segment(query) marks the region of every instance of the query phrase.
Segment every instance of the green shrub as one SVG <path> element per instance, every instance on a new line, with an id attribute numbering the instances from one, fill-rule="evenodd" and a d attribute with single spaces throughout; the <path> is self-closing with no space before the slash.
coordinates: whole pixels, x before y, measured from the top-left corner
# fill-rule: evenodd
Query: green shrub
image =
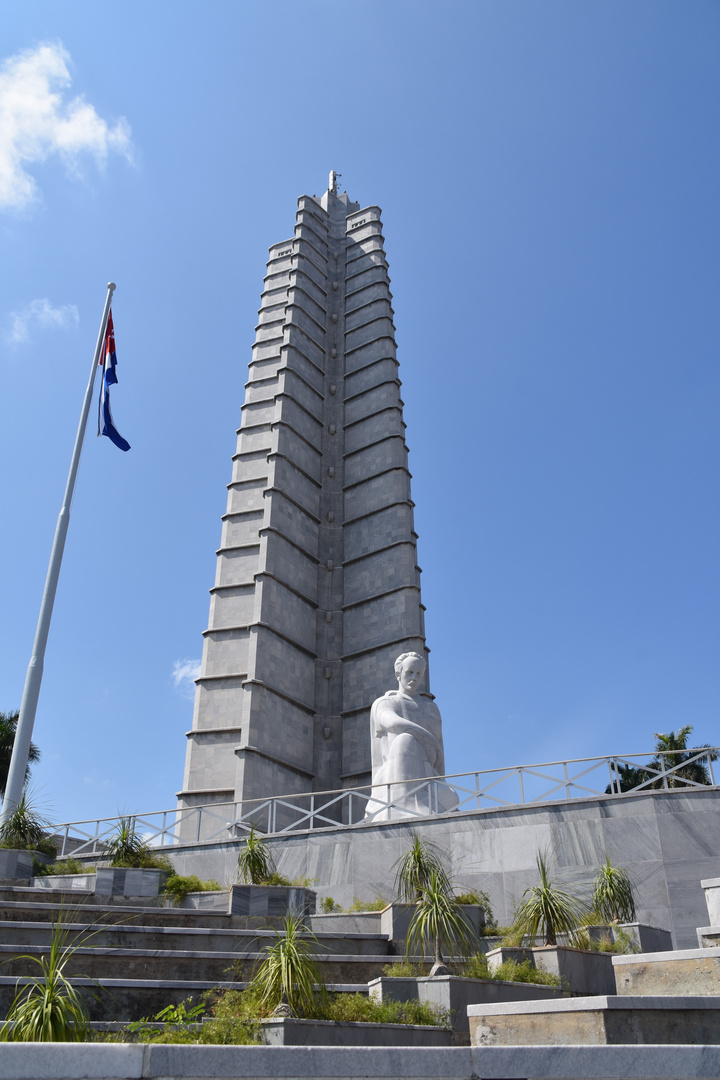
<path id="1" fill-rule="evenodd" d="M 342 911 L 341 907 L 335 901 L 330 895 L 321 900 L 320 907 L 321 912 L 327 914 L 334 913 L 338 913 Z"/>
<path id="2" fill-rule="evenodd" d="M 188 893 L 220 890 L 221 886 L 214 880 L 202 880 L 194 875 L 181 876 L 173 873 L 165 882 L 162 891 L 163 895 L 173 898 L 175 905 L 179 906 Z"/>
<path id="3" fill-rule="evenodd" d="M 422 963 L 415 963 L 404 960 L 384 965 L 382 969 L 382 974 L 387 977 L 408 978 L 413 978 L 427 976 L 429 971 L 430 965 Z"/>
<path id="4" fill-rule="evenodd" d="M 406 1001 L 380 1001 L 369 995 L 357 993 L 353 994 L 340 993 L 329 995 L 324 1003 L 319 1002 L 311 1017 L 315 1019 L 324 1019 L 336 1021 L 353 1021 L 402 1024 L 450 1026 L 450 1016 L 449 1012 L 417 999 Z"/>
<path id="5" fill-rule="evenodd" d="M 455 902 L 460 905 L 467 904 L 475 904 L 479 905 L 483 908 L 485 915 L 485 924 L 484 933 L 496 932 L 495 921 L 491 903 L 487 892 L 480 890 L 472 890 L 455 895 Z"/>
<path id="6" fill-rule="evenodd" d="M 384 899 L 381 893 L 378 893 L 374 900 L 365 900 L 355 897 L 352 904 L 347 910 L 350 912 L 371 912 L 384 910 L 388 905 L 388 901 Z"/>
<path id="7" fill-rule="evenodd" d="M 485 953 L 477 953 L 467 958 L 460 966 L 459 974 L 469 978 L 490 979 L 494 977 L 489 969 L 487 959 Z"/>
<path id="8" fill-rule="evenodd" d="M 10 815 L 0 827 L 0 847 L 21 850 L 34 850 L 53 857 L 57 856 L 57 842 L 51 838 L 47 831 L 50 826 L 49 821 L 42 816 L 29 796 L 25 792 Z"/>
<path id="9" fill-rule="evenodd" d="M 96 866 L 89 865 L 74 857 L 68 857 L 48 865 L 43 868 L 43 874 L 48 875 L 79 874 L 92 874 L 96 873 Z"/>
<path id="10" fill-rule="evenodd" d="M 562 983 L 559 977 L 535 967 L 530 960 L 519 962 L 507 960 L 493 971 L 491 978 L 502 981 L 539 984 L 557 987 L 561 987 Z"/>
<path id="11" fill-rule="evenodd" d="M 105 845 L 104 856 L 110 858 L 110 865 L 117 868 L 140 869 L 161 869 L 171 874 L 174 872 L 172 864 L 167 856 L 152 850 L 137 831 L 135 817 L 120 817 L 114 831 Z"/>

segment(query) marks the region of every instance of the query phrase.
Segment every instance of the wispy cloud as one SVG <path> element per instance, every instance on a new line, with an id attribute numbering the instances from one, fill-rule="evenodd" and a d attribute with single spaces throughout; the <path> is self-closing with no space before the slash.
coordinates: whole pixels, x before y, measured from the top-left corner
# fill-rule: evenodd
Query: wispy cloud
<path id="1" fill-rule="evenodd" d="M 194 680 L 200 675 L 201 665 L 199 660 L 179 659 L 174 662 L 172 676 L 175 687 L 182 690 L 186 695 L 192 697 L 195 691 Z"/>
<path id="2" fill-rule="evenodd" d="M 67 92 L 72 82 L 68 68 L 70 57 L 60 42 L 43 44 L 34 49 L 17 53 L 6 60 L 0 69 L 0 209 L 22 210 L 38 197 L 38 187 L 26 166 L 43 161 L 51 155 L 59 155 L 71 175 L 81 176 L 80 163 L 84 154 L 91 154 L 101 169 L 110 152 L 117 152 L 131 160 L 130 127 L 123 117 L 112 127 L 96 113 L 95 109 L 80 96 L 69 99 Z"/>
<path id="3" fill-rule="evenodd" d="M 7 338 L 11 344 L 17 345 L 27 342 L 31 339 L 31 332 L 34 328 L 45 329 L 49 328 L 62 329 L 77 325 L 79 321 L 79 315 L 77 307 L 71 304 L 58 307 L 54 307 L 47 298 L 37 298 L 20 311 L 10 313 L 10 330 Z"/>

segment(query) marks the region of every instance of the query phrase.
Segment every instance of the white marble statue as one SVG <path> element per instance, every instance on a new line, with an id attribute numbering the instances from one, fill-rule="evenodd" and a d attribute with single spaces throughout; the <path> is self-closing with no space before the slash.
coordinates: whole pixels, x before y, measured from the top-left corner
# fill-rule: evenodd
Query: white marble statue
<path id="1" fill-rule="evenodd" d="M 365 817 L 375 820 L 391 820 L 450 811 L 456 808 L 459 800 L 456 791 L 442 781 L 418 782 L 428 777 L 443 776 L 445 770 L 440 711 L 428 695 L 417 693 L 425 672 L 426 660 L 417 653 L 407 652 L 398 657 L 394 664 L 399 686 L 374 701 L 371 712 L 372 790 Z M 393 804 L 389 809 L 383 805 L 389 802 Z"/>

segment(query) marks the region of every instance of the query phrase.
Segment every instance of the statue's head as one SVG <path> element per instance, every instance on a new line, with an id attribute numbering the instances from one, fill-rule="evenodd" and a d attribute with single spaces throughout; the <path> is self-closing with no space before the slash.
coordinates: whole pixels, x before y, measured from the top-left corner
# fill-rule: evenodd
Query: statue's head
<path id="1" fill-rule="evenodd" d="M 416 652 L 407 652 L 400 655 L 395 661 L 394 670 L 401 690 L 409 695 L 413 695 L 419 687 L 424 675 L 426 667 L 426 659 Z"/>

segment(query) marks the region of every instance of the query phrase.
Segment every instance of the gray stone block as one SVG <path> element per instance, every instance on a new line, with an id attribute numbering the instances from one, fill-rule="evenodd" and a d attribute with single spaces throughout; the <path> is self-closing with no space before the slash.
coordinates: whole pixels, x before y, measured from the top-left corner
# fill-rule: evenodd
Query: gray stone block
<path id="1" fill-rule="evenodd" d="M 602 1045 L 650 1043 L 659 1044 L 720 1044 L 720 999 L 711 997 L 617 997 L 601 996 L 544 1001 L 467 1006 L 472 1046 Z"/>
<path id="2" fill-rule="evenodd" d="M 94 879 L 94 895 L 103 896 L 146 897 L 151 898 L 157 897 L 164 882 L 169 875 L 167 871 L 155 869 L 137 869 L 113 867 L 98 867 Z"/>
<path id="3" fill-rule="evenodd" d="M 447 1047 L 451 1045 L 452 1034 L 450 1029 L 428 1026 L 378 1023 L 325 1021 L 290 1018 L 274 1018 L 260 1022 L 260 1031 L 263 1044 L 270 1046 L 364 1046 L 387 1047 Z"/>

